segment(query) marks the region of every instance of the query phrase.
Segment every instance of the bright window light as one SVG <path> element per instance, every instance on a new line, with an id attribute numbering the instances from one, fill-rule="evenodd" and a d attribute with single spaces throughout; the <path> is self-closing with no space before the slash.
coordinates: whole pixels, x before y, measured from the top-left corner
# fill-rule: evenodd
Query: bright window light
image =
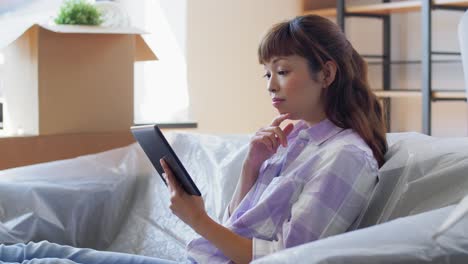
<path id="1" fill-rule="evenodd" d="M 128 5 L 140 5 L 144 3 L 144 8 L 139 8 L 129 12 L 133 22 L 135 15 L 143 16 L 144 29 L 151 33 L 143 36 L 149 45 L 155 52 L 159 60 L 155 61 L 136 63 L 135 72 L 135 123 L 177 123 L 190 122 L 189 111 L 189 103 L 187 83 L 187 68 L 185 50 L 186 22 L 186 1 L 158 0 L 145 0 L 143 1 L 128 1 Z M 144 14 L 135 14 L 137 10 L 143 10 Z"/>

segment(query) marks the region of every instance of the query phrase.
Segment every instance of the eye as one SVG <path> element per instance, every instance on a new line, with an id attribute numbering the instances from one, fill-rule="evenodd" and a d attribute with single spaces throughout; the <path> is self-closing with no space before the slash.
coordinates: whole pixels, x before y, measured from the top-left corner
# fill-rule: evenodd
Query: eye
<path id="1" fill-rule="evenodd" d="M 263 76 L 263 78 L 270 79 L 271 75 L 270 73 L 265 73 Z"/>
<path id="2" fill-rule="evenodd" d="M 289 72 L 285 70 L 280 70 L 279 72 L 278 70 L 278 75 L 283 75 L 283 76 L 288 74 Z"/>

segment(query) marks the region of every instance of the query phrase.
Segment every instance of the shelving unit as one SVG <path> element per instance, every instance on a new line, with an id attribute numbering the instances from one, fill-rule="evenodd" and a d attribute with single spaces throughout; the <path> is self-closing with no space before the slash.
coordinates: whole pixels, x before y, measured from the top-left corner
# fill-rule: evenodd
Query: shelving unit
<path id="1" fill-rule="evenodd" d="M 345 17 L 358 17 L 378 19 L 382 20 L 383 28 L 383 53 L 378 55 L 368 54 L 363 54 L 363 57 L 368 60 L 368 65 L 377 64 L 382 64 L 382 80 L 383 90 L 379 90 L 375 91 L 376 95 L 383 99 L 385 111 L 387 112 L 387 118 L 390 117 L 390 98 L 422 97 L 422 132 L 429 135 L 431 134 L 431 101 L 466 101 L 466 95 L 464 91 L 460 90 L 432 90 L 432 65 L 434 62 L 441 63 L 451 63 L 462 61 L 458 59 L 453 59 L 433 60 L 432 55 L 445 56 L 459 56 L 460 52 L 446 51 L 432 51 L 432 10 L 439 9 L 459 11 L 465 11 L 468 7 L 468 0 L 413 0 L 394 2 L 388 0 L 384 0 L 380 3 L 364 5 L 346 6 L 345 0 L 325 1 L 321 1 L 325 8 L 310 9 L 310 7 L 317 3 L 312 0 L 304 0 L 304 14 L 313 14 L 330 17 L 336 16 L 337 23 L 345 32 Z M 390 24 L 391 14 L 406 12 L 421 12 L 422 51 L 421 60 L 403 61 L 391 61 L 391 52 L 390 45 L 391 41 L 390 28 Z M 405 90 L 391 89 L 391 70 L 390 66 L 394 64 L 421 64 L 422 69 L 421 90 Z M 388 119 L 386 125 L 390 128 L 390 120 Z M 376 59 L 380 61 L 371 61 Z"/>
<path id="2" fill-rule="evenodd" d="M 422 10 L 423 5 L 430 2 L 429 0 L 420 1 L 418 0 L 406 0 L 408 1 L 392 2 L 386 2 L 366 5 L 350 6 L 345 9 L 347 15 L 358 15 L 362 14 L 373 15 L 389 15 L 395 13 L 400 13 L 420 11 Z M 433 8 L 439 8 L 455 10 L 464 10 L 468 8 L 468 1 L 464 0 L 433 0 L 431 4 Z M 322 16 L 337 16 L 339 12 L 337 8 L 333 7 L 334 8 L 327 8 L 311 10 L 305 10 L 303 14 L 314 14 Z M 338 2 L 335 6 L 339 6 Z M 340 0 L 336 1 L 339 2 Z"/>

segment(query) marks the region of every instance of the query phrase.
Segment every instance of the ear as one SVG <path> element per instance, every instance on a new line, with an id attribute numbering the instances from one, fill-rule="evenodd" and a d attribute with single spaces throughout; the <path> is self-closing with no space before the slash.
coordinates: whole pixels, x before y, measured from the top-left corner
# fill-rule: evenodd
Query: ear
<path id="1" fill-rule="evenodd" d="M 323 74 L 323 79 L 325 87 L 326 88 L 330 86 L 333 82 L 334 81 L 336 76 L 337 66 L 335 62 L 330 60 L 324 64 L 323 70 L 322 68 Z"/>

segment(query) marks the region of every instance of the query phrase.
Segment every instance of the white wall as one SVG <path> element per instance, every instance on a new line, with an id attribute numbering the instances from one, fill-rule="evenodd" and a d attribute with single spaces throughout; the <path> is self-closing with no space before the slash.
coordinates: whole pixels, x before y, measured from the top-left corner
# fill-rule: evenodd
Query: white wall
<path id="1" fill-rule="evenodd" d="M 266 81 L 261 77 L 264 73 L 263 67 L 258 64 L 257 55 L 257 47 L 262 36 L 270 26 L 285 19 L 293 17 L 301 13 L 301 0 L 222 0 L 198 0 L 188 2 L 187 10 L 188 14 L 187 40 L 188 76 L 191 109 L 199 126 L 199 131 L 221 133 L 253 133 L 259 128 L 268 124 L 277 113 L 272 106 L 266 87 Z"/>

